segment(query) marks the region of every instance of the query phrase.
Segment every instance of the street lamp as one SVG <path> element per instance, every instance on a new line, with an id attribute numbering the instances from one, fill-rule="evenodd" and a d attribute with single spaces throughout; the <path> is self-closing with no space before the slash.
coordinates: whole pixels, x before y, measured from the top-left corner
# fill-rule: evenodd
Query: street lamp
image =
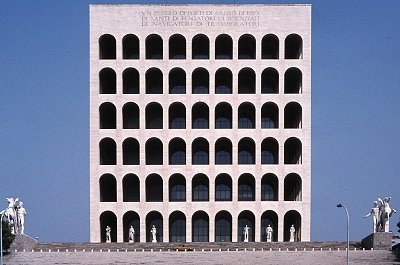
<path id="1" fill-rule="evenodd" d="M 2 232 L 3 226 L 2 228 L 3 222 L 3 217 L 5 212 L 3 212 L 1 213 L 0 222 L 0 265 L 3 265 L 3 247 Z"/>
<path id="2" fill-rule="evenodd" d="M 337 207 L 340 208 L 341 208 L 341 207 L 345 209 L 347 217 L 347 252 L 346 250 L 347 254 L 347 265 L 349 264 L 349 214 L 347 209 L 345 205 L 341 204 L 337 204 Z"/>

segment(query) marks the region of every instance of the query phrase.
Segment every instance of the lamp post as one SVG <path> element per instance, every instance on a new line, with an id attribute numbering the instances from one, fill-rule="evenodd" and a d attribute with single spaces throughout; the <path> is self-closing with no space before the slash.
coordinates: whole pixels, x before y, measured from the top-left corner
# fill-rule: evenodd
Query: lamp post
<path id="1" fill-rule="evenodd" d="M 3 236 L 2 232 L 3 226 L 2 228 L 3 222 L 3 220 L 4 212 L 1 213 L 0 222 L 0 265 L 3 265 L 3 243 L 2 236 Z"/>
<path id="2" fill-rule="evenodd" d="M 337 204 L 337 207 L 340 208 L 344 208 L 346 212 L 347 218 L 347 248 L 346 252 L 347 256 L 347 265 L 349 264 L 349 214 L 347 209 L 345 205 L 341 204 Z"/>

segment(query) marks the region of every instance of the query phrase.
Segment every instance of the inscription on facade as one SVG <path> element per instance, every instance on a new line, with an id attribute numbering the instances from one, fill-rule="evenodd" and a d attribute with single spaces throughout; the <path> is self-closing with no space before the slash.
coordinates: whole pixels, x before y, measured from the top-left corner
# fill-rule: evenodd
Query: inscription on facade
<path id="1" fill-rule="evenodd" d="M 142 11 L 138 14 L 141 22 L 141 26 L 146 27 L 223 27 L 258 27 L 260 23 L 260 16 L 259 11 L 255 10 L 251 11 L 213 11 L 209 10 L 201 11 L 161 11 L 153 10 L 151 11 Z"/>

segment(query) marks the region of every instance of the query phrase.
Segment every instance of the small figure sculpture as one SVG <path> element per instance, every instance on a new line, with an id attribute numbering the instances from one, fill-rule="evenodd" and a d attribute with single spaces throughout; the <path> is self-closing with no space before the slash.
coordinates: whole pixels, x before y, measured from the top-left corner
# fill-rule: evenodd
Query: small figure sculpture
<path id="1" fill-rule="evenodd" d="M 272 242 L 273 230 L 273 229 L 269 224 L 267 228 L 266 227 L 266 232 L 267 242 Z"/>
<path id="2" fill-rule="evenodd" d="M 389 202 L 391 198 L 392 197 L 385 197 L 383 200 L 379 198 L 378 199 L 379 203 L 380 201 L 380 231 L 385 232 L 389 232 L 389 218 L 393 215 L 391 214 L 396 213 L 396 210 L 390 208 Z"/>
<path id="3" fill-rule="evenodd" d="M 24 220 L 26 213 L 27 215 L 25 208 L 23 207 L 23 203 L 24 202 L 20 201 L 18 206 L 16 207 L 17 215 L 17 229 L 19 234 L 24 234 Z"/>
<path id="4" fill-rule="evenodd" d="M 246 225 L 243 230 L 244 238 L 244 242 L 249 242 L 249 233 L 250 227 L 249 227 Z"/>
<path id="5" fill-rule="evenodd" d="M 153 225 L 150 232 L 151 232 L 152 236 L 152 242 L 157 242 L 156 236 L 157 230 L 156 232 L 156 227 Z"/>
<path id="6" fill-rule="evenodd" d="M 368 214 L 363 217 L 366 218 L 371 215 L 372 215 L 373 223 L 373 233 L 380 231 L 379 224 L 380 226 L 380 209 L 379 205 L 377 201 L 374 201 L 373 206 Z"/>
<path id="7" fill-rule="evenodd" d="M 296 230 L 293 224 L 292 225 L 290 228 L 290 240 L 288 241 L 293 242 L 295 241 L 295 234 Z"/>
<path id="8" fill-rule="evenodd" d="M 107 225 L 106 228 L 106 243 L 110 243 L 111 241 L 111 230 L 110 226 Z"/>
<path id="9" fill-rule="evenodd" d="M 134 241 L 134 235 L 135 231 L 133 227 L 134 226 L 130 226 L 129 231 L 129 243 L 133 243 Z"/>

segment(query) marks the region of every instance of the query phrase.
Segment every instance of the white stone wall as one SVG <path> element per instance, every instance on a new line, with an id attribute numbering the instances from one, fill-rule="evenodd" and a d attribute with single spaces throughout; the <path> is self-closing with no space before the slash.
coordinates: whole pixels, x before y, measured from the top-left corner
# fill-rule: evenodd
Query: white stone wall
<path id="1" fill-rule="evenodd" d="M 237 241 L 237 217 L 242 210 L 251 210 L 255 216 L 255 240 L 260 241 L 261 214 L 267 210 L 274 210 L 278 215 L 278 241 L 283 241 L 283 222 L 285 213 L 290 210 L 297 210 L 302 216 L 301 241 L 310 241 L 311 179 L 311 5 L 90 5 L 90 242 L 100 242 L 100 214 L 108 209 L 117 215 L 117 242 L 123 242 L 122 218 L 125 212 L 133 210 L 140 215 L 141 235 L 140 241 L 146 241 L 146 214 L 155 209 L 163 215 L 164 223 L 164 241 L 168 241 L 168 215 L 177 209 L 186 215 L 186 241 L 191 242 L 191 215 L 198 210 L 204 210 L 209 214 L 210 234 L 210 241 L 214 241 L 214 217 L 219 210 L 228 210 L 232 215 L 232 240 Z M 214 179 L 220 173 L 228 173 L 233 179 L 233 202 L 214 202 Z M 256 200 L 249 202 L 237 202 L 237 179 L 243 173 L 251 173 L 256 179 Z M 157 173 L 163 177 L 164 192 L 163 202 L 145 202 L 145 178 L 152 173 Z M 164 166 L 153 166 L 145 165 L 145 141 L 154 136 L 163 141 Z M 210 181 L 209 191 L 210 202 L 191 202 L 191 179 L 197 173 L 205 173 Z M 237 144 L 242 137 L 251 137 L 256 143 L 256 165 L 237 165 Z M 168 166 L 168 141 L 175 137 L 180 137 L 186 141 L 186 166 Z M 129 173 L 135 173 L 140 178 L 140 202 L 122 202 L 122 178 Z M 209 142 L 210 165 L 191 165 L 191 142 L 197 137 L 205 137 Z M 168 187 L 168 178 L 174 173 L 182 173 L 186 178 L 186 202 L 169 202 Z M 117 178 L 117 202 L 100 202 L 99 187 L 99 177 L 106 173 L 112 173 Z M 145 95 L 145 71 L 152 67 L 157 67 L 164 73 L 164 94 Z M 214 143 L 220 137 L 228 137 L 232 142 L 233 165 L 214 165 Z M 246 101 L 253 103 L 256 109 L 256 129 L 237 129 L 237 111 L 239 104 Z M 293 171 L 302 177 L 302 201 L 284 201 L 284 177 Z M 233 110 L 233 129 L 214 129 L 214 107 L 221 101 L 230 103 Z M 163 129 L 145 130 L 145 106 L 152 101 L 162 104 L 164 114 Z M 130 136 L 136 138 L 140 145 L 140 166 L 122 165 L 122 141 Z M 174 102 L 182 102 L 186 107 L 186 130 L 168 130 L 168 106 Z M 204 67 L 210 72 L 210 94 L 191 94 L 191 72 L 198 67 Z M 302 165 L 283 165 L 285 140 L 294 136 L 302 141 Z M 209 107 L 210 129 L 191 129 L 191 108 L 195 102 L 204 101 Z M 233 72 L 233 94 L 214 94 L 214 81 L 215 71 L 222 67 L 228 67 Z M 261 141 L 267 137 L 273 137 L 279 142 L 279 165 L 261 165 Z M 278 201 L 261 201 L 261 177 L 267 173 L 274 173 L 279 178 L 279 192 Z M 99 165 L 99 141 L 105 137 L 113 138 L 117 144 L 117 165 Z M 256 94 L 237 94 L 237 82 L 238 72 L 245 67 L 251 67 L 256 73 Z M 279 129 L 261 129 L 261 106 L 270 100 L 279 106 Z M 284 129 L 284 106 L 293 100 L 302 106 L 302 129 Z M 122 129 L 122 106 L 128 102 L 134 102 L 140 107 L 140 130 Z M 168 94 L 168 71 L 175 67 L 183 68 L 186 73 L 186 95 Z M 104 102 L 112 102 L 117 110 L 117 130 L 99 129 L 99 106 Z M 200 33 L 207 35 L 210 41 L 210 60 L 191 60 L 192 37 Z M 291 67 L 298 67 L 302 72 L 302 94 L 284 94 L 284 72 Z M 140 94 L 122 94 L 122 71 L 131 66 L 140 72 Z M 279 73 L 279 94 L 261 94 L 261 72 L 268 67 L 274 67 Z M 117 94 L 99 94 L 99 71 L 105 67 L 111 67 L 117 74 Z M 145 60 L 145 38 L 152 33 L 162 36 L 164 53 L 162 60 Z M 168 38 L 177 32 L 186 38 L 186 60 L 168 60 Z M 303 41 L 303 59 L 284 60 L 285 37 L 293 33 L 300 35 Z M 215 38 L 222 33 L 230 35 L 233 40 L 233 60 L 215 60 Z M 238 38 L 244 34 L 252 34 L 256 39 L 256 60 L 238 60 Z M 128 34 L 135 34 L 140 40 L 140 60 L 122 60 L 122 38 Z M 116 40 L 117 60 L 99 60 L 99 49 L 98 38 L 104 34 L 112 34 Z M 261 59 L 261 39 L 267 34 L 275 34 L 279 39 L 279 60 Z M 208 22 L 226 21 L 235 19 L 252 21 L 249 24 L 218 26 Z M 202 21 L 194 26 L 180 26 L 172 23 L 186 21 L 190 17 L 196 17 Z M 157 21 L 162 19 L 169 23 L 153 25 Z M 235 12 L 235 15 L 224 15 L 218 12 Z"/>

